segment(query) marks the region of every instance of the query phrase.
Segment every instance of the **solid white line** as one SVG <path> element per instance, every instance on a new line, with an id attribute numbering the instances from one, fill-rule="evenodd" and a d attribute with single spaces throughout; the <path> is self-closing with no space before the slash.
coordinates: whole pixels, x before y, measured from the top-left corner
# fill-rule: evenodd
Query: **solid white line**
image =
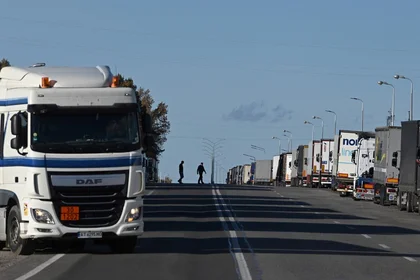
<path id="1" fill-rule="evenodd" d="M 390 247 L 384 244 L 379 244 L 379 246 L 385 249 L 390 249 Z"/>
<path id="2" fill-rule="evenodd" d="M 336 224 L 340 224 L 340 222 L 336 221 L 333 222 Z"/>
<path id="3" fill-rule="evenodd" d="M 66 255 L 64 254 L 57 254 L 45 262 L 38 266 L 32 270 L 16 279 L 14 280 L 25 280 L 30 278 L 42 271 L 42 270 L 46 268 L 64 256 Z"/>
<path id="4" fill-rule="evenodd" d="M 410 257 L 402 257 L 405 259 L 411 262 L 416 262 L 418 261 Z"/>
<path id="5" fill-rule="evenodd" d="M 365 234 L 360 234 L 363 236 L 368 239 L 372 238 L 369 236 L 370 235 Z"/>
<path id="6" fill-rule="evenodd" d="M 241 249 L 238 239 L 236 231 L 228 231 L 229 238 L 232 242 L 233 247 L 239 252 L 233 253 L 236 262 L 239 269 L 239 273 L 242 280 L 252 280 L 252 277 L 246 261 Z M 214 196 L 215 201 L 217 201 L 217 195 L 221 196 L 220 197 L 220 204 L 225 208 L 226 212 L 230 212 L 230 211 L 225 203 L 219 190 L 213 187 L 212 192 Z M 230 217 L 227 217 L 235 228 L 236 223 L 231 214 Z M 219 219 L 222 223 L 226 224 L 226 219 L 222 215 L 222 211 Z M 218 205 L 216 207 L 220 208 Z"/>

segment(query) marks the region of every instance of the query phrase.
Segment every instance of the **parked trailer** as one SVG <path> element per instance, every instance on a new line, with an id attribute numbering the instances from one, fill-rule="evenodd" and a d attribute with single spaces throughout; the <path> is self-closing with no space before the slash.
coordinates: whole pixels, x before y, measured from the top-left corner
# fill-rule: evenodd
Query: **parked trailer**
<path id="1" fill-rule="evenodd" d="M 251 168 L 251 164 L 244 164 L 242 167 L 242 178 L 241 183 L 242 185 L 249 184 L 250 184 Z"/>
<path id="2" fill-rule="evenodd" d="M 279 166 L 278 171 L 279 169 L 277 180 L 280 186 L 287 187 L 291 186 L 291 175 L 292 161 L 292 157 L 291 153 L 284 153 L 280 155 Z"/>
<path id="3" fill-rule="evenodd" d="M 350 130 L 339 130 L 339 137 L 337 140 L 338 144 L 336 147 L 337 151 L 337 158 L 336 163 L 337 165 L 335 174 L 332 178 L 332 184 L 334 189 L 335 187 L 341 196 L 346 196 L 353 193 L 353 188 L 355 181 L 357 178 L 356 170 L 357 166 L 352 160 L 353 152 L 358 148 L 359 138 L 360 133 L 361 134 L 369 133 L 374 136 L 374 132 L 366 132 Z"/>
<path id="4" fill-rule="evenodd" d="M 312 188 L 314 187 L 318 187 L 319 185 L 319 174 L 321 167 L 321 143 L 319 140 L 315 140 L 314 142 L 313 140 L 312 153 L 312 168 L 309 183 Z"/>
<path id="5" fill-rule="evenodd" d="M 303 186 L 304 184 L 304 175 L 306 175 L 306 172 L 304 172 L 304 155 L 305 147 L 308 147 L 304 145 L 299 145 L 297 149 L 296 150 L 296 160 L 297 176 L 295 181 L 295 185 L 298 186 Z M 305 178 L 305 182 L 306 184 L 306 180 Z"/>
<path id="6" fill-rule="evenodd" d="M 291 170 L 291 186 L 297 186 L 298 178 L 297 169 L 298 165 L 297 160 L 298 151 L 297 150 L 293 150 L 292 153 Z"/>
<path id="7" fill-rule="evenodd" d="M 272 175 L 271 177 L 274 185 L 277 185 L 277 178 L 279 163 L 280 159 L 280 155 L 276 155 L 278 156 L 274 156 L 272 162 L 273 167 L 272 168 Z"/>
<path id="8" fill-rule="evenodd" d="M 333 163 L 333 157 L 334 143 L 334 139 L 321 139 L 321 186 L 331 186 L 332 171 Z"/>
<path id="9" fill-rule="evenodd" d="M 331 181 L 331 190 L 336 191 L 337 189 L 337 184 L 334 184 L 334 178 L 338 177 L 337 176 L 338 164 L 338 157 L 339 153 L 338 150 L 340 138 L 340 135 L 335 135 L 334 138 L 333 158 L 333 160 Z"/>
<path id="10" fill-rule="evenodd" d="M 310 168 L 310 164 L 308 164 L 308 163 L 309 145 L 304 145 L 303 154 L 303 160 L 302 181 L 302 186 L 305 187 L 307 186 L 308 182 L 308 169 Z"/>
<path id="11" fill-rule="evenodd" d="M 371 132 L 365 132 L 359 134 L 358 143 L 357 149 L 352 152 L 352 160 L 356 167 L 356 177 L 354 178 L 353 189 L 353 199 L 357 200 L 361 199 L 366 200 L 373 200 L 374 196 L 374 185 L 373 181 L 374 167 L 375 139 L 375 134 Z"/>
<path id="12" fill-rule="evenodd" d="M 258 184 L 267 185 L 271 184 L 272 166 L 272 161 L 271 159 L 269 160 L 258 160 L 256 161 L 255 172 L 255 184 Z"/>
<path id="13" fill-rule="evenodd" d="M 419 130 L 420 123 L 419 119 L 412 121 L 405 121 L 401 122 L 402 126 L 401 131 L 401 138 L 400 161 L 399 167 L 400 171 L 400 175 L 398 189 L 398 196 L 397 205 L 400 210 L 407 210 L 407 212 L 413 212 L 419 202 L 420 186 L 419 174 L 420 160 L 420 141 L 419 137 L 420 129 Z M 398 166 L 398 152 L 394 152 L 392 162 L 394 167 Z"/>
<path id="14" fill-rule="evenodd" d="M 375 156 L 373 180 L 374 186 L 374 203 L 384 205 L 397 204 L 397 199 L 399 176 L 399 169 L 392 165 L 392 155 L 400 150 L 401 146 L 401 126 L 388 126 L 386 127 L 379 127 L 375 129 L 376 134 L 375 145 Z"/>

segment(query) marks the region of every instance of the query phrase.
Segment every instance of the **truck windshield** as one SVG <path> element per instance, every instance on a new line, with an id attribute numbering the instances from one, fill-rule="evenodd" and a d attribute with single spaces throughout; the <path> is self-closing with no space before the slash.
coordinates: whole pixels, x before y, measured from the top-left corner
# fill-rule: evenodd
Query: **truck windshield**
<path id="1" fill-rule="evenodd" d="M 31 114 L 31 148 L 35 151 L 47 153 L 96 153 L 119 152 L 127 152 L 136 150 L 140 148 L 140 140 L 138 120 L 138 114 L 135 112 L 92 112 L 90 109 L 87 113 L 82 111 L 76 112 L 66 112 L 61 110 L 48 113 Z"/>

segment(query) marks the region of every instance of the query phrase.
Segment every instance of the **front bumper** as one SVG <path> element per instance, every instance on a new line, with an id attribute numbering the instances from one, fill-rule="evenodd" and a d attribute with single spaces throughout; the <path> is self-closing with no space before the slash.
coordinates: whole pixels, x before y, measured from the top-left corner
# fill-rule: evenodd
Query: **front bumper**
<path id="1" fill-rule="evenodd" d="M 115 225 L 106 227 L 80 228 L 67 227 L 62 225 L 54 209 L 53 203 L 49 201 L 42 201 L 33 199 L 29 201 L 29 215 L 22 217 L 30 221 L 21 222 L 20 226 L 21 230 L 20 237 L 23 239 L 37 239 L 41 238 L 45 239 L 66 238 L 77 238 L 79 232 L 102 232 L 102 238 L 111 238 L 119 236 L 141 236 L 144 232 L 143 209 L 143 198 L 139 197 L 135 199 L 125 201 L 121 217 Z M 31 214 L 32 209 L 42 209 L 48 211 L 53 217 L 55 224 L 50 224 L 40 223 L 35 220 Z M 137 220 L 130 222 L 126 222 L 126 217 L 132 208 L 141 208 L 140 216 Z"/>

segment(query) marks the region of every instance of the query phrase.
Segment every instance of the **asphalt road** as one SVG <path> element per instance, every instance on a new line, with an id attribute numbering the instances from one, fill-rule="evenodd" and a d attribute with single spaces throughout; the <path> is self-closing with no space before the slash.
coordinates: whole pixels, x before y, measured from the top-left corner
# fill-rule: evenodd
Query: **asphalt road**
<path id="1" fill-rule="evenodd" d="M 145 214 L 145 235 L 139 239 L 136 253 L 123 255 L 111 254 L 107 246 L 87 245 L 85 251 L 60 254 L 47 250 L 25 258 L 16 260 L 10 267 L 0 270 L 0 280 L 88 279 L 97 278 L 105 279 L 126 278 L 159 279 L 291 279 L 353 279 L 418 279 L 420 275 L 420 214 L 400 212 L 394 207 L 385 207 L 366 201 L 356 202 L 349 198 L 340 198 L 338 194 L 322 189 L 240 186 L 226 186 L 214 187 L 207 185 L 201 186 L 184 184 L 180 185 L 148 187 Z M 26 274 L 34 269 L 34 273 Z"/>

